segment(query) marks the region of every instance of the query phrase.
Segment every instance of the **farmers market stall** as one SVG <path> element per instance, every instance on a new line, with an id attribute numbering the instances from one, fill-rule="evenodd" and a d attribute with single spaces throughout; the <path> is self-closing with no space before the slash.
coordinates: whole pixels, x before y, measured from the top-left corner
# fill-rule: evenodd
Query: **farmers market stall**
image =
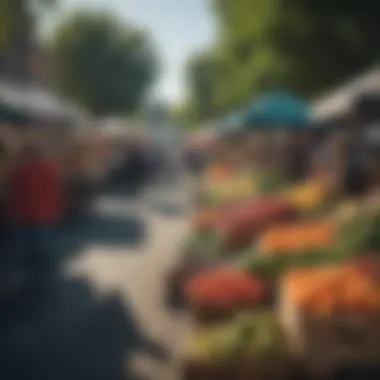
<path id="1" fill-rule="evenodd" d="M 336 123 L 344 125 L 353 121 L 355 118 L 354 114 L 355 104 L 358 98 L 365 94 L 372 93 L 378 93 L 380 89 L 380 65 L 376 65 L 362 74 L 338 87 L 322 97 L 313 104 L 312 111 L 313 120 L 320 123 Z"/>
<path id="2" fill-rule="evenodd" d="M 321 380 L 334 376 L 334 371 L 350 365 L 367 368 L 371 366 L 380 367 L 380 340 L 378 335 L 380 316 L 380 201 L 379 192 L 364 192 L 354 197 L 335 193 L 331 184 L 330 177 L 311 171 L 302 176 L 281 178 L 281 171 L 269 171 L 260 160 L 256 168 L 234 165 L 230 162 L 213 162 L 206 168 L 200 181 L 203 197 L 192 217 L 190 234 L 182 247 L 182 260 L 168 277 L 169 298 L 179 298 L 191 317 L 190 333 L 186 342 L 183 359 L 184 379 L 293 379 L 300 375 L 308 375 Z M 283 106 L 283 116 L 288 118 L 281 127 L 274 111 L 268 111 L 274 117 L 264 116 L 265 102 L 255 108 L 255 120 L 265 134 L 284 131 L 298 138 L 300 132 L 309 133 L 309 118 L 307 108 L 295 99 L 285 100 L 298 106 L 297 117 Z M 380 178 L 379 172 L 373 169 L 380 161 L 377 154 L 377 161 L 372 161 L 372 175 Z M 244 138 L 234 145 L 244 145 Z M 285 151 L 281 151 L 280 157 L 284 159 Z M 330 172 L 337 176 L 337 168 Z"/>
<path id="3" fill-rule="evenodd" d="M 380 90 L 380 67 L 378 64 L 369 70 L 335 89 L 321 98 L 313 104 L 312 111 L 312 118 L 315 123 L 328 125 L 332 135 L 342 134 L 346 136 L 346 140 L 351 140 L 351 142 L 346 141 L 341 143 L 341 147 L 336 147 L 334 151 L 341 151 L 338 154 L 334 153 L 333 166 L 339 189 L 341 193 L 347 192 L 348 183 L 343 179 L 348 175 L 350 164 L 350 156 L 354 155 L 349 147 L 353 140 L 357 142 L 364 139 L 365 135 L 371 134 L 371 130 L 375 129 L 379 130 L 377 124 L 379 120 Z M 364 142 L 365 145 L 373 145 L 373 140 L 380 141 L 375 136 L 368 136 L 370 141 Z M 359 183 L 360 179 L 356 179 L 350 182 Z M 361 149 L 368 150 L 368 146 Z"/>
<path id="4" fill-rule="evenodd" d="M 79 158 L 80 154 L 73 148 L 73 141 L 76 137 L 78 132 L 86 130 L 88 122 L 88 115 L 82 110 L 61 98 L 49 89 L 34 83 L 28 82 L 19 83 L 2 80 L 0 84 L 0 119 L 12 125 L 19 143 L 30 140 L 37 141 L 49 152 L 62 161 L 67 174 L 67 180 L 70 184 L 67 204 L 69 210 L 76 208 L 78 202 L 72 191 L 73 183 L 83 183 L 85 176 L 83 172 L 79 173 L 78 167 L 81 166 Z M 85 133 L 83 140 L 89 136 Z"/>
<path id="5" fill-rule="evenodd" d="M 273 92 L 262 96 L 247 109 L 244 116 L 244 123 L 247 133 L 247 140 L 248 148 L 254 161 L 261 167 L 266 167 L 274 169 L 292 180 L 304 177 L 307 169 L 310 151 L 309 147 L 311 137 L 313 133 L 311 126 L 310 110 L 308 104 L 291 93 L 285 92 Z"/>
<path id="6" fill-rule="evenodd" d="M 244 378 L 242 373 L 255 378 L 293 378 L 295 371 L 306 367 L 308 374 L 322 378 L 333 373 L 336 368 L 354 363 L 359 366 L 380 365 L 380 340 L 370 332 L 379 330 L 380 284 L 378 273 L 380 269 L 379 250 L 380 210 L 378 199 L 367 198 L 340 205 L 316 216 L 306 218 L 290 209 L 282 211 L 283 220 L 274 218 L 275 210 L 280 211 L 279 203 L 275 208 L 268 199 L 262 211 L 257 211 L 255 224 L 249 212 L 231 213 L 232 223 L 221 228 L 218 244 L 213 250 L 203 245 L 204 255 L 209 255 L 209 262 L 188 272 L 184 278 L 182 284 L 187 306 L 192 317 L 193 328 L 186 344 L 185 368 L 188 378 L 217 378 L 224 371 L 237 378 Z M 231 256 L 232 246 L 221 248 L 226 241 L 223 233 L 239 239 L 228 241 L 237 245 L 241 249 Z M 270 363 L 280 363 L 281 373 L 272 374 L 273 369 Z M 360 334 L 360 341 L 356 341 L 355 334 Z M 219 216 L 219 226 L 225 220 Z"/>

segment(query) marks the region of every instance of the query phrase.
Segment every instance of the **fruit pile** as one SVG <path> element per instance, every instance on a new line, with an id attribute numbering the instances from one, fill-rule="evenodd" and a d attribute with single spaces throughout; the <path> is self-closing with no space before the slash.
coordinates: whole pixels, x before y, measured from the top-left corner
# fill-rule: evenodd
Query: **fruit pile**
<path id="1" fill-rule="evenodd" d="M 349 211 L 335 216 L 332 220 L 298 223 L 291 225 L 284 225 L 270 228 L 259 240 L 252 253 L 241 262 L 241 268 L 265 278 L 277 278 L 292 268 L 313 267 L 321 265 L 332 265 L 350 260 L 356 257 L 362 257 L 373 253 L 380 252 L 380 213 L 376 210 L 360 210 L 359 205 L 354 208 L 350 207 L 339 211 Z"/>
<path id="2" fill-rule="evenodd" d="M 216 225 L 216 232 L 220 235 L 225 247 L 231 250 L 247 248 L 259 235 L 269 227 L 278 224 L 288 222 L 295 219 L 297 215 L 296 211 L 293 206 L 276 196 L 267 196 L 251 199 L 241 203 L 221 214 L 220 220 Z"/>
<path id="3" fill-rule="evenodd" d="M 274 313 L 268 312 L 261 312 L 257 313 L 250 313 L 239 315 L 233 320 L 227 323 L 217 325 L 209 327 L 200 327 L 192 336 L 187 348 L 189 357 L 201 361 L 215 361 L 230 360 L 236 358 L 240 360 L 245 358 L 247 359 L 261 357 L 269 358 L 282 356 L 287 353 L 287 349 L 281 329 Z"/>
<path id="4" fill-rule="evenodd" d="M 202 272 L 189 280 L 185 285 L 185 292 L 190 304 L 198 308 L 201 307 L 226 310 L 234 309 L 249 308 L 263 301 L 266 291 L 264 283 L 261 279 L 252 276 L 242 271 L 226 267 L 213 269 Z"/>
<path id="5" fill-rule="evenodd" d="M 322 314 L 327 315 L 342 312 L 363 312 L 376 310 L 380 310 L 380 272 L 379 260 L 373 261 L 374 260 L 367 261 L 351 262 L 334 266 L 309 269 L 301 269 L 293 271 L 285 276 L 283 280 L 283 290 L 288 297 L 301 309 L 309 313 L 316 315 Z"/>
<path id="6" fill-rule="evenodd" d="M 335 237 L 336 229 L 334 223 L 326 221 L 312 221 L 310 222 L 299 222 L 287 225 L 270 228 L 269 230 L 262 235 L 258 242 L 258 251 L 263 254 L 301 253 L 302 253 L 317 249 L 322 250 L 328 247 L 332 244 Z"/>
<path id="7" fill-rule="evenodd" d="M 206 180 L 203 185 L 204 198 L 206 199 L 206 203 L 212 206 L 218 206 L 241 199 L 244 199 L 250 197 L 256 193 L 256 182 L 252 176 L 244 174 L 240 174 L 225 178 L 216 180 Z"/>
<path id="8" fill-rule="evenodd" d="M 322 206 L 326 199 L 327 195 L 326 187 L 321 181 L 311 180 L 305 183 L 298 184 L 284 191 L 283 195 L 287 201 L 294 205 L 295 207 L 301 211 L 310 211 Z"/>

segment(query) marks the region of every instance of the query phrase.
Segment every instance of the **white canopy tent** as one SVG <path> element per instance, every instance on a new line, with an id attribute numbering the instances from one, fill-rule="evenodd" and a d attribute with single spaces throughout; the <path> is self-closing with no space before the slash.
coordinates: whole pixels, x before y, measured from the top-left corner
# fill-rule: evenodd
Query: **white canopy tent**
<path id="1" fill-rule="evenodd" d="M 339 118 L 350 113 L 352 111 L 355 100 L 362 95 L 370 93 L 380 93 L 380 63 L 370 70 L 350 81 L 323 97 L 315 103 L 312 108 L 313 115 L 313 119 L 318 122 Z"/>
<path id="2" fill-rule="evenodd" d="M 0 83 L 0 102 L 11 108 L 27 115 L 32 119 L 63 120 L 80 123 L 85 121 L 87 117 L 86 113 L 82 110 L 58 96 L 50 90 L 33 83 L 16 83 L 3 80 Z"/>

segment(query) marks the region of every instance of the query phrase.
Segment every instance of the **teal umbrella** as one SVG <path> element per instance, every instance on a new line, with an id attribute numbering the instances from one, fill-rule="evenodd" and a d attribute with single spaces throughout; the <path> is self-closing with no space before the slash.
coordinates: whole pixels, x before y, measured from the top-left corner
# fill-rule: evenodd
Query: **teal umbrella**
<path id="1" fill-rule="evenodd" d="M 294 96 L 293 94 L 285 92 L 275 92 L 263 96 L 245 111 L 244 123 L 247 128 L 259 128 L 261 127 L 266 129 L 270 128 L 291 129 L 308 127 L 310 124 L 310 113 L 308 104 Z"/>

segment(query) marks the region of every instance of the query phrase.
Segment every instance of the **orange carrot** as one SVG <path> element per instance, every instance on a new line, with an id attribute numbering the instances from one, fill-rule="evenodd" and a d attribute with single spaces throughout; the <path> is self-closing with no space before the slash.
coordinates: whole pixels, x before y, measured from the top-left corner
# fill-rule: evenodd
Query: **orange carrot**
<path id="1" fill-rule="evenodd" d="M 301 252 L 306 250 L 325 247 L 330 245 L 334 238 L 335 229 L 332 223 L 324 221 L 323 221 L 305 223 L 305 222 L 282 226 L 275 227 L 265 232 L 259 241 L 258 247 L 261 252 L 265 254 L 276 254 L 286 252 Z"/>

